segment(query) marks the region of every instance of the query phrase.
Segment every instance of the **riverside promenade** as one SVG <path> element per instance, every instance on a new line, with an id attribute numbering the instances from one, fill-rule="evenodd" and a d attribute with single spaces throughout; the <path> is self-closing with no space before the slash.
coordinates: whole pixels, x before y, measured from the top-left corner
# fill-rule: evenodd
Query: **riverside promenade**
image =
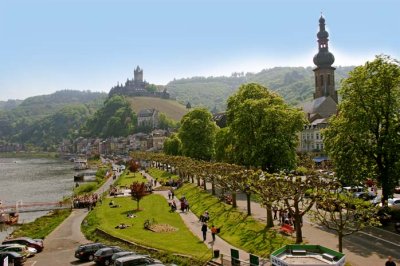
<path id="1" fill-rule="evenodd" d="M 71 215 L 65 220 L 52 232 L 44 239 L 44 247 L 43 251 L 27 261 L 24 265 L 31 266 L 38 266 L 55 265 L 60 266 L 79 265 L 84 266 L 89 265 L 93 265 L 93 262 L 82 263 L 74 257 L 74 253 L 78 245 L 90 242 L 85 237 L 81 231 L 81 225 L 88 213 L 88 211 L 85 207 L 84 209 L 73 209 Z M 109 177 L 105 183 L 97 190 L 94 192 L 100 195 L 107 190 L 114 181 L 112 177 Z"/>

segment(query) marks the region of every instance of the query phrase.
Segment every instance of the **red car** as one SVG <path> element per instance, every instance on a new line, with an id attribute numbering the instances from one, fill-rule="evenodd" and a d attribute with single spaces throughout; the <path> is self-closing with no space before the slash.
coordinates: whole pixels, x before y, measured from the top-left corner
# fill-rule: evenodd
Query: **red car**
<path id="1" fill-rule="evenodd" d="M 36 252 L 41 252 L 43 249 L 44 248 L 42 239 L 34 239 L 27 237 L 21 237 L 19 238 L 9 239 L 2 242 L 2 244 L 19 244 L 34 248 L 38 251 Z"/>

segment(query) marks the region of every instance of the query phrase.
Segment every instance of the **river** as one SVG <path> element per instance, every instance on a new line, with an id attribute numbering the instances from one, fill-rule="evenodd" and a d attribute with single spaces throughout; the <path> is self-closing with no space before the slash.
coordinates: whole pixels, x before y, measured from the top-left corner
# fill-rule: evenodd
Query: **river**
<path id="1" fill-rule="evenodd" d="M 30 202 L 56 202 L 67 196 L 71 196 L 74 185 L 73 178 L 75 172 L 72 163 L 64 160 L 47 158 L 0 158 L 0 199 L 3 205 L 12 205 L 21 200 L 24 205 Z M 19 222 L 29 222 L 47 213 L 45 212 L 34 212 L 30 213 L 20 213 Z M 3 240 L 6 235 L 13 229 L 9 227 L 7 231 L 0 232 L 0 240 Z"/>

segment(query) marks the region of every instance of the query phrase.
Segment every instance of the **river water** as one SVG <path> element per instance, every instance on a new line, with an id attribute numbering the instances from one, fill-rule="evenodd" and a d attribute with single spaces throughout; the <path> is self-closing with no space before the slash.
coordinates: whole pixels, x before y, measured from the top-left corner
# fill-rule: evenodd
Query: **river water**
<path id="1" fill-rule="evenodd" d="M 67 196 L 71 196 L 74 185 L 73 178 L 75 172 L 72 163 L 64 160 L 44 158 L 0 158 L 0 199 L 3 205 L 15 205 L 17 201 L 22 201 L 22 204 L 29 204 L 29 202 L 57 202 Z M 31 213 L 20 213 L 19 222 L 30 222 L 37 218 L 46 214 L 46 212 L 33 212 Z M 13 229 L 9 228 L 0 232 L 0 240 L 3 240 L 5 236 Z"/>

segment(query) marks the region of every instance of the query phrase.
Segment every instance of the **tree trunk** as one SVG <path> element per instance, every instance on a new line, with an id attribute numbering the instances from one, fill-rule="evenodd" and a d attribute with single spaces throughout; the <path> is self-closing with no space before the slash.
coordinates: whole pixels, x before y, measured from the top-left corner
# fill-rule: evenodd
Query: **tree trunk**
<path id="1" fill-rule="evenodd" d="M 267 204 L 266 207 L 267 216 L 266 227 L 268 228 L 272 228 L 274 226 L 273 219 L 272 210 L 272 206 L 271 204 Z"/>
<path id="2" fill-rule="evenodd" d="M 300 214 L 296 212 L 294 218 L 295 216 L 294 224 L 296 232 L 296 244 L 299 244 L 303 242 L 302 239 L 302 227 L 301 218 Z"/>
<path id="3" fill-rule="evenodd" d="M 207 190 L 206 181 L 207 180 L 203 179 L 203 188 L 206 192 Z"/>
<path id="4" fill-rule="evenodd" d="M 251 202 L 250 198 L 251 194 L 250 193 L 246 193 L 247 203 L 247 215 L 250 216 L 251 216 Z"/>
<path id="5" fill-rule="evenodd" d="M 339 252 L 342 252 L 343 246 L 342 242 L 343 240 L 343 236 L 341 232 L 338 232 L 338 240 L 339 248 Z"/>
<path id="6" fill-rule="evenodd" d="M 238 208 L 237 207 L 236 192 L 232 192 L 231 194 L 232 198 L 232 205 L 234 208 Z"/>
<path id="7" fill-rule="evenodd" d="M 199 186 L 201 186 L 200 182 L 200 178 L 198 176 L 196 177 L 197 181 L 197 186 L 201 187 Z"/>
<path id="8" fill-rule="evenodd" d="M 212 184 L 211 182 L 212 188 L 212 195 L 215 196 L 216 195 L 215 184 L 215 177 L 212 178 Z"/>

